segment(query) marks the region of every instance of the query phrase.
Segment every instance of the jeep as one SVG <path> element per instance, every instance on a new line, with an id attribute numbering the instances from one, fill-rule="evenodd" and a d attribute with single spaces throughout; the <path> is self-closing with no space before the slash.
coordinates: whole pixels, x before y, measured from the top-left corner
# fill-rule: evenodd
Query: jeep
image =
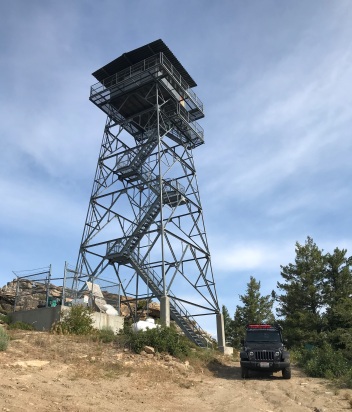
<path id="1" fill-rule="evenodd" d="M 247 325 L 245 339 L 241 339 L 242 348 L 240 355 L 241 372 L 242 378 L 249 378 L 249 371 L 264 371 L 270 374 L 281 370 L 283 379 L 291 379 L 290 357 L 289 353 L 286 349 L 284 340 L 282 338 L 282 327 L 265 324 L 260 325 Z"/>

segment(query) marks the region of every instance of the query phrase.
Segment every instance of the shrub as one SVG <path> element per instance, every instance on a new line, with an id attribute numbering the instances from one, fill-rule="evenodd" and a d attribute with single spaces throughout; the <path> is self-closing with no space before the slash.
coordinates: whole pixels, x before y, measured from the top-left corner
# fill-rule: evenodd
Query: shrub
<path id="1" fill-rule="evenodd" d="M 9 315 L 4 314 L 0 313 L 0 320 L 5 323 L 8 324 L 12 323 L 11 322 L 11 316 Z"/>
<path id="2" fill-rule="evenodd" d="M 7 349 L 9 340 L 9 337 L 3 327 L 0 326 L 0 351 L 5 351 Z"/>
<path id="3" fill-rule="evenodd" d="M 341 351 L 334 349 L 329 343 L 325 343 L 320 347 L 315 347 L 310 350 L 303 350 L 298 356 L 298 362 L 309 376 L 316 377 L 320 377 L 330 379 L 340 378 L 350 372 L 350 365 L 346 358 L 343 355 Z"/>
<path id="4" fill-rule="evenodd" d="M 341 387 L 352 389 L 352 368 L 350 368 L 346 373 L 337 380 L 337 384 Z"/>
<path id="5" fill-rule="evenodd" d="M 21 321 L 17 321 L 13 323 L 11 323 L 8 325 L 8 329 L 10 330 L 34 330 L 34 326 L 30 324 Z"/>
<path id="6" fill-rule="evenodd" d="M 93 324 L 93 320 L 91 316 L 91 310 L 85 306 L 81 305 L 76 305 L 71 307 L 69 311 L 65 314 L 62 320 L 54 325 L 51 332 L 58 333 L 66 334 L 87 335 L 94 331 Z"/>
<path id="7" fill-rule="evenodd" d="M 141 299 L 143 300 L 139 300 L 137 304 L 137 310 L 142 310 L 146 309 L 148 302 L 148 300 L 146 299 Z"/>
<path id="8" fill-rule="evenodd" d="M 100 330 L 97 332 L 97 336 L 100 341 L 104 343 L 110 343 L 115 341 L 116 337 L 116 336 L 113 330 L 109 327 L 104 327 L 104 328 Z"/>
<path id="9" fill-rule="evenodd" d="M 183 357 L 189 355 L 192 345 L 185 336 L 180 336 L 175 329 L 168 327 L 159 327 L 161 328 L 149 329 L 142 331 L 134 332 L 131 330 L 125 330 L 126 342 L 134 352 L 139 353 L 142 351 L 144 346 L 152 346 L 158 352 L 166 352 L 177 357 Z"/>

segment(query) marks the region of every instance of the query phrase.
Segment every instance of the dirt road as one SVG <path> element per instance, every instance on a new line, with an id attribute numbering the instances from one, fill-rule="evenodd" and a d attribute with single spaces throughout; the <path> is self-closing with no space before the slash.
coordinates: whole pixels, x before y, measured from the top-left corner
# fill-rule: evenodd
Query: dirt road
<path id="1" fill-rule="evenodd" d="M 294 367 L 292 380 L 283 380 L 280 374 L 270 378 L 258 375 L 246 380 L 241 379 L 239 363 L 226 358 L 205 367 L 177 361 L 169 356 L 137 355 L 122 351 L 117 353 L 116 348 L 108 345 L 90 344 L 83 341 L 69 341 L 64 337 L 33 332 L 29 333 L 17 333 L 7 352 L 0 352 L 1 377 L 0 382 L 0 411 L 14 412 L 21 411 L 67 411 L 71 412 L 106 411 L 195 411 L 302 412 L 310 411 L 333 412 L 352 410 L 352 390 L 337 390 L 331 387 L 324 380 L 308 378 Z"/>

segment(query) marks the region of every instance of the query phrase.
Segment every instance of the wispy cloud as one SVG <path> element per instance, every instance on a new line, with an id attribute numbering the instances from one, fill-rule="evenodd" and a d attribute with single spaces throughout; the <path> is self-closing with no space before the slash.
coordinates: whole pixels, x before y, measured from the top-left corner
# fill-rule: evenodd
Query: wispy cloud
<path id="1" fill-rule="evenodd" d="M 352 55 L 350 41 L 352 34 L 352 9 L 350 1 L 293 2 L 288 5 L 272 1 L 235 2 L 224 1 L 221 8 L 211 2 L 197 1 L 187 4 L 187 14 L 179 4 L 137 1 L 128 3 L 104 1 L 102 6 L 91 1 L 82 3 L 19 1 L 0 4 L 0 71 L 2 80 L 0 98 L 0 175 L 3 278 L 7 276 L 15 258 L 22 261 L 18 267 L 46 264 L 49 258 L 60 268 L 65 254 L 73 257 L 78 249 L 105 120 L 105 116 L 88 101 L 89 87 L 94 81 L 90 73 L 122 53 L 156 39 L 162 37 L 200 85 L 195 91 L 205 103 L 206 118 L 201 122 L 205 129 L 206 144 L 194 151 L 204 213 L 220 301 L 230 302 L 230 295 L 242 294 L 250 273 L 264 281 L 267 291 L 279 275 L 279 265 L 293 261 L 295 240 L 303 241 L 309 233 L 325 249 L 352 245 L 349 229 L 352 222 L 348 215 L 352 205 L 352 198 L 348 184 L 352 177 L 351 154 L 352 106 Z M 149 24 L 153 17 L 159 24 Z"/>
<path id="2" fill-rule="evenodd" d="M 312 42 L 301 42 L 288 56 L 277 61 L 271 61 L 271 67 L 264 73 L 258 73 L 251 83 L 243 85 L 238 92 L 218 104 L 217 111 L 225 113 L 207 141 L 208 147 L 203 149 L 200 165 L 201 186 L 214 211 L 218 208 L 222 209 L 245 203 L 251 205 L 254 201 L 259 211 L 265 207 L 267 216 L 290 214 L 317 209 L 331 211 L 332 203 L 335 210 L 345 202 L 352 203 L 342 175 L 350 176 L 349 153 L 351 149 L 350 128 L 352 124 L 352 93 L 350 79 L 352 75 L 352 57 L 347 38 L 343 37 L 333 46 L 325 48 L 325 43 L 317 44 L 311 49 Z M 326 202 L 327 194 L 330 200 Z"/>
<path id="3" fill-rule="evenodd" d="M 23 236 L 38 236 L 44 234 L 54 236 L 59 235 L 68 239 L 75 232 L 83 227 L 83 218 L 86 209 L 80 203 L 76 203 L 65 191 L 61 191 L 49 182 L 45 184 L 25 178 L 22 181 L 9 179 L 5 180 L 0 180 L 0 190 L 2 194 L 2 198 L 7 201 L 2 203 L 0 213 L 2 231 L 22 233 Z"/>

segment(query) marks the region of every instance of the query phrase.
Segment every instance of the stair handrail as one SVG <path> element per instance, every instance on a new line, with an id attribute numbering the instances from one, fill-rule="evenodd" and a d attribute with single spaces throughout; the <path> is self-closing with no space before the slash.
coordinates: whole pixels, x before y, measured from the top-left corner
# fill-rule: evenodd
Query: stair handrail
<path id="1" fill-rule="evenodd" d="M 187 95 L 200 110 L 203 111 L 203 103 L 194 92 L 189 85 L 162 52 L 160 54 L 152 56 L 127 68 L 112 75 L 92 85 L 90 96 L 91 98 L 98 94 L 108 91 L 114 86 L 121 86 L 125 83 L 139 77 L 146 71 L 156 67 L 159 65 L 163 66 L 172 76 L 172 77 L 179 85 L 183 89 Z"/>
<path id="2" fill-rule="evenodd" d="M 180 316 L 188 320 L 188 324 L 192 330 L 196 333 L 198 337 L 205 340 L 203 336 L 204 331 L 198 324 L 192 315 L 188 311 L 181 302 L 177 301 L 176 296 L 169 289 L 168 294 L 172 301 L 172 306 L 176 307 Z M 149 279 L 151 273 L 153 278 L 152 280 L 159 290 L 161 290 L 159 286 L 163 282 L 155 270 L 147 265 L 144 264 L 140 267 L 147 272 Z M 139 266 L 139 261 L 140 261 L 138 252 L 132 251 L 131 256 L 135 261 L 137 266 Z M 157 281 L 156 283 L 155 278 Z"/>
<path id="3" fill-rule="evenodd" d="M 158 187 L 151 185 L 151 191 L 145 202 L 141 207 L 141 211 L 144 212 L 139 216 L 139 220 L 133 221 L 126 231 L 124 237 L 111 242 L 108 242 L 107 247 L 107 255 L 121 253 L 124 247 L 126 247 L 130 239 L 132 238 L 138 227 L 151 209 L 155 207 L 159 200 L 157 193 Z M 177 180 L 165 179 L 163 191 L 166 195 L 173 190 L 183 194 L 185 193 L 185 189 L 183 185 L 178 182 Z M 158 177 L 154 174 L 153 174 L 152 170 L 146 167 L 142 166 L 145 170 L 145 172 L 150 174 L 154 177 L 153 182 Z M 134 251 L 130 250 L 130 254 Z M 171 187 L 171 190 L 166 189 Z"/>

